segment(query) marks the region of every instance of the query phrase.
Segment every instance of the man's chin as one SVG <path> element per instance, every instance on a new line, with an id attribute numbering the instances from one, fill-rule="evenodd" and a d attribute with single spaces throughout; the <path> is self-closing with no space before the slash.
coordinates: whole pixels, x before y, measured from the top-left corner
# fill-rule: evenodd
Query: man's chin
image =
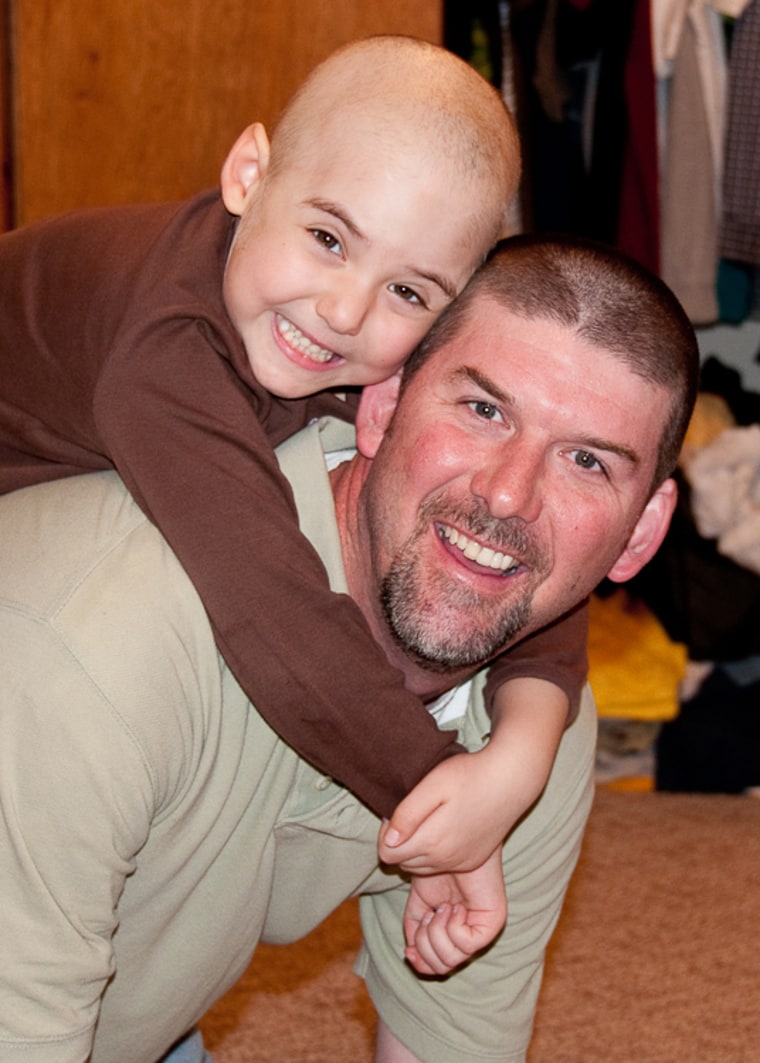
<path id="1" fill-rule="evenodd" d="M 428 630 L 423 626 L 401 621 L 398 616 L 388 616 L 389 624 L 396 643 L 410 661 L 427 672 L 439 675 L 465 670 L 474 671 L 487 664 L 521 637 L 530 619 L 530 608 L 524 608 L 508 617 L 503 617 L 489 629 L 477 628 L 468 635 L 455 620 L 450 626 L 454 629 L 447 635 L 445 631 L 446 624 L 437 624 L 434 629 Z"/>

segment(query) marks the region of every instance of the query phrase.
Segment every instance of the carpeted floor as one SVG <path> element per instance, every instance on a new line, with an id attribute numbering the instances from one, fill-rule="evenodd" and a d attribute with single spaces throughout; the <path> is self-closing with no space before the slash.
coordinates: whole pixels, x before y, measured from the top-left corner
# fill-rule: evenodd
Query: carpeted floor
<path id="1" fill-rule="evenodd" d="M 580 861 L 549 956 L 528 1063 L 758 1063 L 760 1059 L 760 800 L 722 796 L 612 792 L 599 789 Z M 303 942 L 286 948 L 261 947 L 246 977 L 203 1021 L 206 1043 L 217 1063 L 371 1063 L 374 1014 L 362 984 L 350 971 L 359 936 L 355 906 L 347 903 Z"/>

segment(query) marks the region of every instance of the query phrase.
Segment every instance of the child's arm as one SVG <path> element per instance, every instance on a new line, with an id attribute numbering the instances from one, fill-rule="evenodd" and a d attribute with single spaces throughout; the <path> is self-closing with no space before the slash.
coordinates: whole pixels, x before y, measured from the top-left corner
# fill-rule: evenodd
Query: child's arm
<path id="1" fill-rule="evenodd" d="M 320 770 L 345 784 L 378 814 L 388 814 L 429 769 L 456 749 L 456 736 L 440 732 L 420 701 L 405 690 L 401 675 L 387 664 L 355 602 L 331 592 L 324 565 L 299 528 L 291 488 L 280 472 L 271 444 L 302 427 L 311 411 L 302 403 L 275 402 L 252 378 L 245 351 L 222 303 L 222 279 L 233 225 L 218 196 L 201 196 L 183 205 L 94 211 L 3 236 L 0 248 L 3 317 L 2 354 L 8 365 L 0 422 L 0 489 L 114 466 L 145 513 L 158 526 L 190 576 L 207 610 L 217 644 L 242 688 L 273 729 Z"/>
<path id="2" fill-rule="evenodd" d="M 561 689 L 569 701 L 568 724 L 574 720 L 579 710 L 582 691 L 587 678 L 588 668 L 587 644 L 588 640 L 588 602 L 584 601 L 560 618 L 541 630 L 530 635 L 495 660 L 489 667 L 484 696 L 487 710 L 492 716 L 496 691 L 508 680 L 523 677 L 545 680 Z"/>
<path id="3" fill-rule="evenodd" d="M 223 657 L 257 710 L 280 736 L 321 771 L 345 785 L 376 813 L 386 816 L 432 767 L 457 750 L 456 735 L 440 731 L 421 701 L 405 689 L 402 674 L 390 666 L 372 636 L 361 611 L 347 594 L 334 594 L 317 551 L 301 532 L 290 485 L 282 474 L 270 444 L 242 390 L 231 386 L 226 366 L 212 363 L 207 354 L 188 366 L 188 350 L 184 352 L 185 369 L 195 384 L 185 403 L 166 403 L 166 383 L 147 381 L 132 402 L 162 430 L 161 451 L 140 436 L 132 414 L 122 411 L 123 389 L 108 395 L 115 463 L 133 496 L 168 539 L 201 597 Z M 214 411 L 203 409 L 215 395 Z"/>
<path id="4" fill-rule="evenodd" d="M 430 774 L 396 810 L 390 823 L 380 831 L 379 856 L 386 863 L 399 863 L 407 870 L 437 872 L 478 866 L 510 830 L 543 790 L 563 728 L 576 716 L 587 671 L 588 604 L 583 603 L 551 625 L 525 639 L 491 663 L 484 695 L 494 725 L 488 747 L 464 757 L 458 756 Z"/>
<path id="5" fill-rule="evenodd" d="M 544 789 L 568 715 L 568 700 L 558 687 L 540 679 L 518 678 L 503 685 L 495 693 L 492 734 L 486 746 L 477 752 L 454 757 L 434 768 L 396 809 L 390 823 L 382 825 L 378 851 L 381 861 L 399 865 L 406 871 L 426 875 L 444 871 L 464 871 L 480 866 L 503 840 Z"/>

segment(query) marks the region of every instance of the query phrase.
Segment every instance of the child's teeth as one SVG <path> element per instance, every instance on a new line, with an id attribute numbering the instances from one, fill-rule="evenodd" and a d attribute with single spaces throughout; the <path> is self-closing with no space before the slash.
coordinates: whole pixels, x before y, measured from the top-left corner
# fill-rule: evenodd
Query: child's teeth
<path id="1" fill-rule="evenodd" d="M 335 356 L 332 352 L 321 347 L 311 341 L 294 325 L 282 317 L 277 317 L 277 329 L 290 345 L 317 362 L 327 362 Z"/>

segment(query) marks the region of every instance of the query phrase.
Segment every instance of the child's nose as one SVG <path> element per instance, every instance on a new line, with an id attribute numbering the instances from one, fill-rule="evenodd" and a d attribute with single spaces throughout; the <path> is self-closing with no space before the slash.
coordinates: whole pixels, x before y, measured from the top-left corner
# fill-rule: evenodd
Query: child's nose
<path id="1" fill-rule="evenodd" d="M 318 299 L 316 308 L 319 315 L 334 332 L 347 335 L 356 335 L 360 331 L 370 309 L 371 297 L 364 287 L 357 282 L 349 282 L 345 276 L 338 281 Z"/>

